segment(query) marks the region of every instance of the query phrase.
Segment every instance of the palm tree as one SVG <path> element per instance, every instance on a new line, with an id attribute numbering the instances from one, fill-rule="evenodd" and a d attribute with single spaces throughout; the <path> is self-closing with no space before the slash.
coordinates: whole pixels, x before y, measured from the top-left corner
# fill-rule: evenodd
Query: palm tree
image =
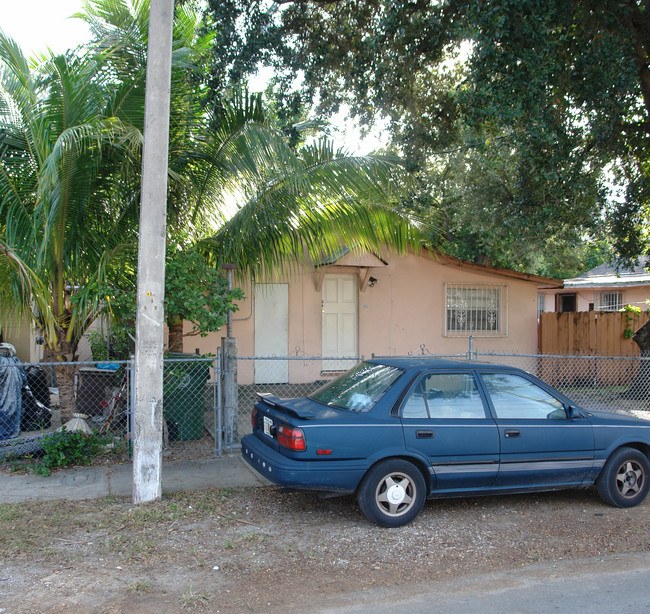
<path id="1" fill-rule="evenodd" d="M 354 157 L 341 150 L 335 150 L 331 142 L 324 140 L 304 147 L 297 153 L 290 148 L 284 134 L 264 123 L 260 97 L 253 97 L 255 104 L 245 97 L 224 109 L 218 127 L 209 118 L 197 146 L 190 149 L 189 167 L 182 176 L 189 182 L 192 205 L 189 210 L 212 213 L 212 221 L 218 225 L 216 232 L 205 225 L 194 234 L 195 246 L 207 254 L 215 267 L 228 263 L 236 265 L 241 278 L 252 276 L 257 277 L 279 271 L 291 272 L 307 255 L 317 259 L 336 253 L 343 243 L 362 249 L 379 250 L 387 246 L 403 252 L 410 243 L 417 245 L 419 238 L 417 228 L 407 219 L 396 212 L 391 191 L 391 174 L 396 168 L 396 160 L 379 156 Z M 179 308 L 167 312 L 171 351 L 182 351 L 182 332 L 184 318 L 192 319 Z M 168 296 L 166 306 L 171 308 L 172 302 Z M 190 301 L 175 301 L 178 306 Z"/>
<path id="2" fill-rule="evenodd" d="M 0 31 L 0 257 L 0 305 L 5 320 L 14 314 L 27 315 L 45 338 L 47 357 L 59 361 L 75 361 L 79 341 L 92 322 L 112 305 L 105 289 L 126 284 L 135 277 L 134 252 L 137 244 L 140 156 L 143 116 L 148 2 L 133 2 L 134 11 L 125 10 L 132 4 L 119 0 L 106 0 L 97 4 L 97 22 L 108 26 L 90 53 L 69 52 L 65 55 L 27 59 L 12 39 Z M 175 81 L 187 80 L 192 52 L 181 35 L 175 51 Z M 57 368 L 61 402 L 67 414 L 73 412 L 72 368 Z M 194 111 L 177 104 L 174 111 L 183 116 Z M 187 18 L 180 31 L 192 37 Z M 111 18 L 116 25 L 101 20 L 101 15 Z"/>
<path id="3" fill-rule="evenodd" d="M 198 12 L 181 6 L 176 13 L 173 66 L 184 65 L 184 70 L 173 71 L 172 79 L 168 190 L 168 232 L 172 244 L 180 244 L 179 236 L 211 257 L 211 263 L 236 262 L 241 273 L 256 274 L 291 266 L 308 251 L 311 255 L 335 252 L 342 242 L 372 249 L 387 245 L 403 250 L 415 236 L 415 228 L 386 204 L 391 201 L 389 177 L 396 160 L 372 156 L 353 157 L 323 141 L 294 153 L 281 132 L 268 124 L 261 96 L 236 93 L 215 107 L 206 109 L 200 75 L 194 72 L 210 52 L 211 36 L 203 34 Z M 85 3 L 83 17 L 89 24 L 97 46 L 119 74 L 133 75 L 145 63 L 148 0 L 101 0 Z M 222 291 L 204 297 L 202 288 L 168 282 L 169 293 L 165 301 L 170 351 L 181 352 L 184 319 L 195 320 L 204 308 L 221 315 L 231 299 Z M 191 260 L 194 271 L 198 265 L 196 249 L 167 255 L 176 260 L 175 270 L 186 255 Z M 218 329 L 220 318 L 215 318 L 195 331 L 201 333 Z M 213 278 L 203 266 L 201 279 Z M 136 290 L 132 285 L 128 291 L 132 296 Z"/>
<path id="4" fill-rule="evenodd" d="M 394 159 L 377 156 L 353 157 L 324 140 L 304 147 L 297 153 L 289 147 L 284 134 L 266 124 L 260 96 L 239 96 L 212 113 L 207 112 L 193 122 L 188 139 L 174 138 L 170 148 L 170 182 L 168 206 L 175 214 L 175 223 L 168 226 L 169 245 L 165 304 L 166 320 L 169 331 L 169 352 L 183 351 L 183 324 L 186 319 L 198 325 L 190 334 L 201 334 L 219 329 L 233 298 L 215 279 L 213 270 L 223 263 L 235 263 L 241 275 L 259 276 L 282 269 L 288 272 L 307 255 L 317 258 L 333 254 L 344 244 L 375 250 L 387 246 L 402 251 L 411 243 L 418 243 L 417 229 L 391 207 L 390 176 L 397 166 Z M 113 292 L 131 296 L 131 311 L 127 310 L 127 319 L 132 319 L 135 305 L 135 285 Z M 176 271 L 190 271 L 192 284 L 177 278 Z M 209 319 L 203 317 L 206 309 L 212 314 Z M 215 288 L 214 292 L 204 293 L 207 287 Z"/>
<path id="5" fill-rule="evenodd" d="M 43 58 L 33 71 L 15 42 L 0 31 L 0 62 L 3 68 L 0 89 L 0 250 L 3 254 L 3 274 L 0 278 L 0 300 L 4 316 L 13 312 L 28 314 L 44 336 L 50 356 L 58 361 L 74 360 L 81 335 L 101 310 L 100 296 L 96 291 L 106 275 L 107 266 L 122 241 L 134 232 L 134 212 L 132 204 L 115 197 L 117 191 L 109 185 L 121 161 L 139 147 L 141 140 L 109 111 L 116 104 L 111 90 L 101 78 L 96 61 L 88 56 L 70 54 Z M 64 399 L 71 391 L 62 373 Z"/>
<path id="6" fill-rule="evenodd" d="M 106 290 L 133 284 L 139 193 L 139 150 L 141 143 L 148 7 L 148 0 L 102 0 L 84 5 L 96 37 L 94 52 L 46 58 L 32 69 L 15 42 L 0 34 L 0 61 L 3 65 L 0 98 L 0 306 L 5 314 L 14 309 L 27 314 L 42 331 L 52 358 L 73 360 L 82 334 L 102 310 L 110 310 L 112 295 Z M 388 244 L 403 250 L 415 231 L 386 205 L 390 199 L 387 181 L 393 162 L 379 158 L 350 158 L 323 142 L 296 153 L 288 147 L 281 133 L 266 124 L 260 97 L 240 96 L 208 112 L 201 108 L 201 89 L 194 71 L 208 40 L 198 35 L 200 22 L 194 12 L 181 11 L 175 37 L 169 179 L 168 217 L 170 230 L 186 234 L 216 260 L 237 262 L 241 270 L 257 274 L 286 265 L 306 253 L 333 252 L 341 242 L 377 249 Z M 72 412 L 70 370 L 58 372 L 62 405 Z M 170 326 L 182 326 L 184 314 L 180 312 Z"/>

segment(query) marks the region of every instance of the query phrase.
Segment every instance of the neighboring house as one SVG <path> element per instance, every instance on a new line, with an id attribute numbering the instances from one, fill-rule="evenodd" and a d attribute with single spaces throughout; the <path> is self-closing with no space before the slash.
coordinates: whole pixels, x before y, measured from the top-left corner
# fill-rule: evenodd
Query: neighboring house
<path id="1" fill-rule="evenodd" d="M 638 264 L 631 269 L 610 264 L 603 264 L 575 278 L 565 279 L 562 289 L 549 289 L 540 291 L 538 302 L 538 312 L 613 311 L 619 311 L 627 305 L 637 306 L 645 310 L 649 307 L 646 302 L 650 297 L 650 274 L 646 269 L 650 264 L 650 257 L 643 257 L 638 259 Z"/>
<path id="2" fill-rule="evenodd" d="M 561 287 L 561 281 L 478 264 L 426 251 L 416 254 L 376 256 L 368 253 L 358 254 L 344 250 L 339 257 L 326 262 L 306 264 L 293 275 L 244 288 L 246 297 L 233 317 L 233 336 L 237 338 L 239 356 L 249 357 L 278 356 L 325 357 L 299 366 L 287 361 L 259 361 L 254 370 L 244 371 L 243 361 L 238 365 L 240 381 L 253 381 L 257 383 L 307 381 L 347 368 L 351 362 L 340 358 L 377 355 L 464 354 L 468 349 L 470 336 L 474 337 L 475 349 L 482 351 L 537 353 L 537 296 L 540 289 Z M 185 352 L 216 352 L 223 330 L 206 337 L 185 337 Z"/>
<path id="3" fill-rule="evenodd" d="M 39 343 L 40 339 L 34 333 L 32 325 L 28 318 L 20 318 L 13 315 L 6 319 L 2 328 L 2 341 L 11 344 L 15 347 L 17 356 L 23 363 L 40 362 L 43 356 L 43 344 Z"/>
<path id="4" fill-rule="evenodd" d="M 2 336 L 2 340 L 13 345 L 16 349 L 16 356 L 24 363 L 35 363 L 43 361 L 44 350 L 43 339 L 36 333 L 32 324 L 27 317 L 19 318 L 12 316 L 5 322 L 1 329 Z M 77 351 L 78 361 L 82 362 L 92 360 L 92 354 L 88 340 L 84 337 L 80 342 Z M 93 324 L 90 329 L 95 328 L 98 324 Z"/>

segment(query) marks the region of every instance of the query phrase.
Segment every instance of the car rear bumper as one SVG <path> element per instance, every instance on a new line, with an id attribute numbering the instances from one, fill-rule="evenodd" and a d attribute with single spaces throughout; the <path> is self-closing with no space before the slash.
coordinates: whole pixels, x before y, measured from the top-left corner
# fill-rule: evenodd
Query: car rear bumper
<path id="1" fill-rule="evenodd" d="M 361 479 L 369 466 L 367 462 L 356 460 L 337 461 L 333 460 L 312 461 L 308 460 L 296 460 L 285 456 L 261 442 L 255 435 L 251 434 L 242 438 L 242 456 L 257 472 L 270 481 L 281 486 L 299 489 L 344 493 L 351 493 L 355 491 Z"/>

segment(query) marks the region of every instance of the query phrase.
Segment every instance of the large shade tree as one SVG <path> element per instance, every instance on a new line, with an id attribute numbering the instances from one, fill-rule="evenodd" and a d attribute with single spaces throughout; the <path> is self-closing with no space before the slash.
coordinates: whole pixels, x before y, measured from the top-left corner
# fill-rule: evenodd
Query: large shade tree
<path id="1" fill-rule="evenodd" d="M 633 257 L 646 249 L 647 221 L 647 148 L 650 105 L 650 16 L 645 3 L 638 0 L 599 0 L 587 3 L 576 0 L 448 0 L 433 2 L 373 0 L 361 3 L 353 0 L 266 2 L 262 0 L 208 1 L 215 24 L 214 87 L 224 86 L 224 75 L 237 79 L 264 63 L 276 66 L 278 77 L 288 83 L 297 73 L 303 77 L 302 96 L 317 101 L 322 112 L 334 112 L 344 105 L 367 126 L 380 117 L 386 119 L 392 142 L 404 152 L 421 184 L 411 200 L 411 206 L 433 208 L 444 219 L 456 218 L 454 209 L 465 208 L 467 221 L 483 217 L 488 236 L 499 233 L 499 225 L 512 226 L 511 243 L 523 238 L 532 248 L 525 259 L 508 257 L 511 249 L 486 250 L 487 245 L 475 244 L 474 255 L 517 267 L 517 259 L 530 266 L 532 254 L 560 241 L 575 242 L 575 237 L 608 232 L 615 238 L 619 255 Z M 485 215 L 478 199 L 462 199 L 464 189 L 478 190 L 466 181 L 468 167 L 502 171 L 481 185 L 480 201 L 501 213 L 497 216 Z M 458 164 L 448 157 L 470 149 L 476 152 Z M 606 198 L 613 179 L 622 191 L 617 199 Z M 441 178 L 447 190 L 455 184 L 450 200 L 441 192 Z M 459 234 L 466 239 L 474 233 L 465 225 Z M 457 236 L 459 228 L 453 223 L 446 229 Z"/>

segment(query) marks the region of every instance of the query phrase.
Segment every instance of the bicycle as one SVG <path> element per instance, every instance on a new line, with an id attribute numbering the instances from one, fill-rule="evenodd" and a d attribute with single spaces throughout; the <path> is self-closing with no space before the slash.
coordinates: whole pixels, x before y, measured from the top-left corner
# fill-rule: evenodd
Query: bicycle
<path id="1" fill-rule="evenodd" d="M 99 429 L 99 434 L 106 434 L 114 428 L 125 429 L 128 433 L 129 429 L 129 419 L 130 407 L 129 398 L 130 394 L 129 385 L 130 381 L 129 372 L 126 368 L 123 373 L 120 385 L 115 393 L 108 399 L 100 402 L 100 404 L 106 417 Z M 112 427 L 115 423 L 116 427 Z"/>

